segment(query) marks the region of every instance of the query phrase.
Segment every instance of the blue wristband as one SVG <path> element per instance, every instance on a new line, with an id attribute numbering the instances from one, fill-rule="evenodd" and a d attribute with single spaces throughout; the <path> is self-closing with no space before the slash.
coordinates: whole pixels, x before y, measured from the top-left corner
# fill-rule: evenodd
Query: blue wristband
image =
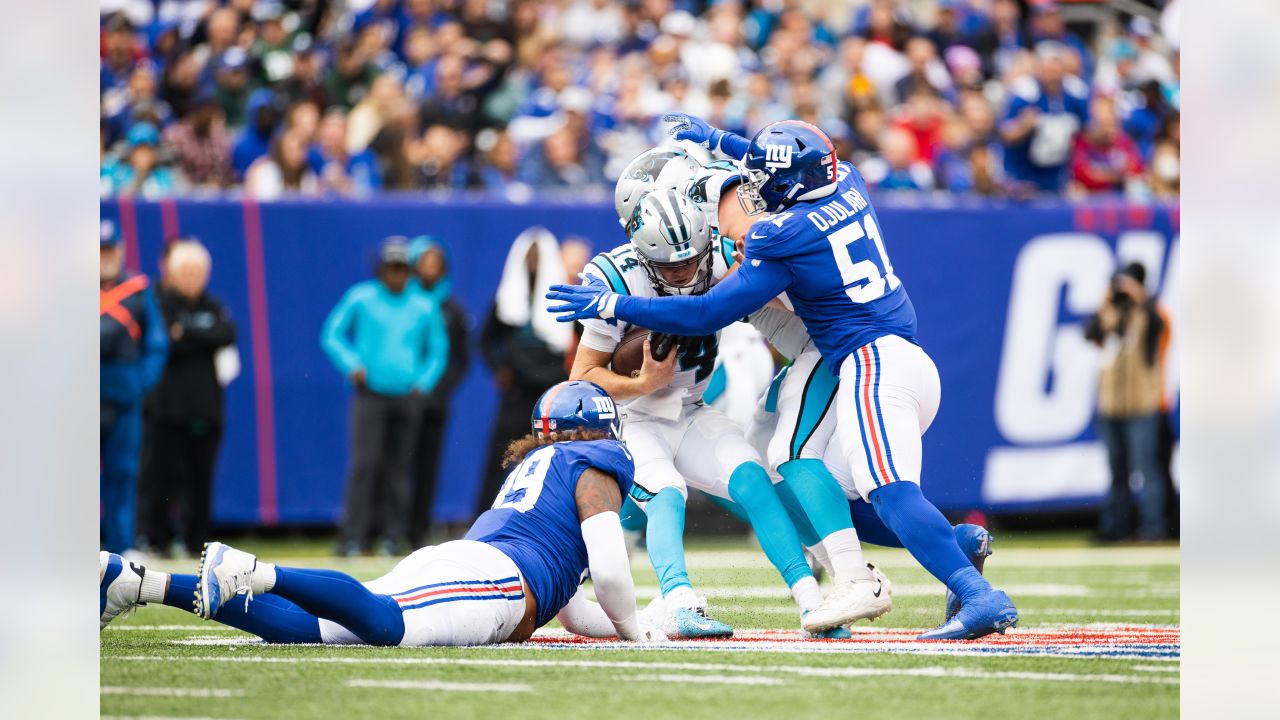
<path id="1" fill-rule="evenodd" d="M 713 129 L 709 141 L 709 147 L 733 158 L 740 160 L 747 155 L 750 145 L 750 141 L 738 135 L 717 129 Z"/>

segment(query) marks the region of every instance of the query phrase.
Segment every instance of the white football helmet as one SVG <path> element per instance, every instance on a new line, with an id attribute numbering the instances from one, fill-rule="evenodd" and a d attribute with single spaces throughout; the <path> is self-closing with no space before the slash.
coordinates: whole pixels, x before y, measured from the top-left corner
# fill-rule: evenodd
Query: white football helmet
<path id="1" fill-rule="evenodd" d="M 629 233 L 631 242 L 636 249 L 639 262 L 646 271 L 655 290 L 661 295 L 697 295 L 709 290 L 712 274 L 711 233 L 705 216 L 699 207 L 684 195 L 673 190 L 653 191 L 642 197 L 634 212 Z"/>
<path id="2" fill-rule="evenodd" d="M 622 172 L 615 189 L 615 210 L 624 229 L 630 235 L 629 225 L 633 220 L 636 208 L 645 194 L 660 186 L 675 188 L 698 168 L 699 164 L 681 148 L 652 148 L 633 159 Z"/>

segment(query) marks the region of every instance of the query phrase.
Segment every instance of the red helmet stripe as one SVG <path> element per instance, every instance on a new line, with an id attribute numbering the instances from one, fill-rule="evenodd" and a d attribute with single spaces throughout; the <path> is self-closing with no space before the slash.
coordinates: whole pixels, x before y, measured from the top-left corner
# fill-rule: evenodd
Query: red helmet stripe
<path id="1" fill-rule="evenodd" d="M 549 409 L 558 394 L 569 382 L 562 382 L 554 386 L 547 394 L 542 404 L 541 423 L 541 430 L 544 435 L 550 433 L 550 422 Z"/>

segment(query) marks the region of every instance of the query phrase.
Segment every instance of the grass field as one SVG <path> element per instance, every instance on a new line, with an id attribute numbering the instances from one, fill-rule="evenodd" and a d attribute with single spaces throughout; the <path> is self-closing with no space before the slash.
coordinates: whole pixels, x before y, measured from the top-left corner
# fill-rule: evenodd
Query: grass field
<path id="1" fill-rule="evenodd" d="M 867 553 L 894 581 L 894 610 L 874 624 L 858 626 L 853 641 L 801 641 L 790 597 L 761 553 L 742 541 L 690 542 L 689 572 L 716 616 L 739 629 L 733 642 L 674 642 L 660 648 L 637 650 L 606 643 L 578 643 L 552 627 L 522 646 L 464 649 L 401 649 L 265 645 L 246 634 L 168 607 L 148 606 L 101 633 L 102 716 L 241 718 L 329 717 L 424 718 L 592 718 L 657 720 L 670 717 L 802 718 L 1127 718 L 1177 717 L 1179 684 L 1179 568 L 1177 547 L 1090 548 L 1075 536 L 999 537 L 986 574 L 1017 601 L 1023 621 L 1007 635 L 969 643 L 916 643 L 913 631 L 940 623 L 944 590 L 904 552 L 872 548 Z M 314 543 L 246 542 L 243 547 L 277 563 L 339 568 L 365 580 L 377 576 L 394 564 L 390 558 L 335 560 Z M 632 558 L 642 600 L 653 596 L 657 583 L 642 553 Z M 193 572 L 195 561 L 155 563 L 158 569 Z"/>

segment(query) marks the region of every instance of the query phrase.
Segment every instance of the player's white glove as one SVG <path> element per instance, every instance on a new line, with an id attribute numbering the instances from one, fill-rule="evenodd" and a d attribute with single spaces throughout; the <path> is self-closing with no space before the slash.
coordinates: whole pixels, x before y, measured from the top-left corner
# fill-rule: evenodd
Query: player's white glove
<path id="1" fill-rule="evenodd" d="M 668 641 L 668 637 L 657 625 L 652 623 L 641 614 L 638 618 L 640 622 L 640 636 L 634 641 L 642 643 L 649 643 L 664 642 Z"/>

